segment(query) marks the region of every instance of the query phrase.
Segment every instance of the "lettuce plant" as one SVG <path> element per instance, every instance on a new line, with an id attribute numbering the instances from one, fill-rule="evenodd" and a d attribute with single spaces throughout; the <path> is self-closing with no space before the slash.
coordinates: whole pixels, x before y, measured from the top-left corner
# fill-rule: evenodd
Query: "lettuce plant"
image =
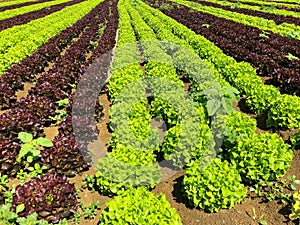
<path id="1" fill-rule="evenodd" d="M 260 181 L 277 180 L 286 173 L 287 170 L 291 168 L 291 162 L 293 158 L 293 152 L 288 144 L 284 143 L 283 139 L 276 134 L 265 133 L 261 133 L 251 137 L 243 139 L 238 142 L 238 145 L 231 149 L 229 149 L 229 156 L 231 161 L 237 168 L 243 180 L 248 183 L 256 183 Z"/>
<path id="2" fill-rule="evenodd" d="M 195 148 L 191 149 L 187 147 L 191 143 L 190 133 L 182 133 L 182 127 L 180 124 L 173 127 L 168 130 L 163 142 L 162 147 L 162 151 L 164 154 L 164 158 L 168 160 L 172 160 L 175 166 L 181 167 L 188 163 L 202 158 L 205 154 L 209 153 L 209 154 L 214 152 L 214 148 L 215 144 L 213 137 L 212 131 L 207 124 L 200 124 L 199 129 L 193 132 L 197 132 L 195 136 L 198 138 Z"/>
<path id="3" fill-rule="evenodd" d="M 83 150 L 80 145 L 76 141 L 74 137 L 70 136 L 56 136 L 53 142 L 53 147 L 45 149 L 41 153 L 40 161 L 42 165 L 46 165 L 49 169 L 54 171 L 60 174 L 64 174 L 68 176 L 73 176 L 77 173 L 87 169 L 88 168 L 88 164 L 82 154 Z"/>
<path id="4" fill-rule="evenodd" d="M 204 170 L 200 165 L 200 160 L 195 161 L 188 165 L 184 178 L 183 183 L 183 190 L 184 194 L 188 199 L 191 206 L 209 211 L 210 212 L 216 212 L 224 208 L 232 208 L 238 203 L 242 202 L 246 198 L 247 190 L 241 182 L 241 178 L 236 168 L 232 165 L 225 161 L 222 162 L 219 158 L 215 158 Z"/>
<path id="5" fill-rule="evenodd" d="M 60 176 L 56 174 L 47 174 L 45 175 L 38 175 L 37 178 L 30 180 L 23 185 L 17 186 L 14 194 L 13 195 L 13 201 L 12 210 L 15 211 L 18 206 L 24 204 L 24 209 L 17 215 L 24 217 L 35 212 L 37 213 L 39 219 L 44 219 L 50 222 L 54 223 L 60 221 L 61 219 L 69 217 L 76 211 L 77 207 L 76 192 L 74 184 L 70 184 L 65 176 Z"/>
<path id="6" fill-rule="evenodd" d="M 293 220 L 300 219 L 300 192 L 298 192 L 300 191 L 296 192 L 293 194 L 293 198 L 295 202 L 294 203 L 292 208 L 292 212 L 289 216 L 290 219 Z"/>
<path id="7" fill-rule="evenodd" d="M 16 160 L 21 147 L 20 146 L 20 142 L 18 141 L 13 141 L 10 139 L 5 139 L 7 138 L 1 139 L 0 137 L 0 150 L 1 148 L 0 155 L 0 162 L 1 168 L 0 166 L 1 173 L 6 174 L 10 174 L 14 173 L 19 169 L 19 165 L 16 164 Z"/>
<path id="8" fill-rule="evenodd" d="M 152 152 L 147 151 L 145 152 L 138 150 L 130 149 L 126 148 L 121 150 L 116 150 L 119 152 L 117 153 L 108 154 L 107 157 L 99 159 L 99 162 L 96 169 L 96 173 L 95 177 L 96 185 L 101 193 L 111 196 L 113 195 L 122 193 L 125 190 L 131 187 L 141 186 L 145 186 L 149 188 L 153 188 L 157 184 L 160 182 L 161 176 L 160 169 L 158 165 L 152 165 L 151 160 L 153 159 Z M 129 149 L 127 157 L 123 151 L 127 149 L 128 151 Z"/>
<path id="9" fill-rule="evenodd" d="M 273 105 L 268 112 L 267 125 L 268 127 L 272 127 L 286 129 L 300 128 L 300 102 L 299 97 L 295 96 L 287 95 L 282 95 L 278 101 Z"/>
<path id="10" fill-rule="evenodd" d="M 236 111 L 226 115 L 221 115 L 217 118 L 219 119 L 214 120 L 212 124 L 212 128 L 216 133 L 217 137 L 221 139 L 223 141 L 222 146 L 223 148 L 228 149 L 229 149 L 236 145 L 239 140 L 239 139 L 243 138 L 250 137 L 255 134 L 256 126 L 256 120 L 246 115 Z"/>
<path id="11" fill-rule="evenodd" d="M 182 225 L 181 219 L 179 215 L 174 208 L 171 208 L 169 203 L 164 194 L 156 195 L 150 192 L 143 187 L 140 187 L 136 189 L 132 188 L 124 192 L 120 195 L 111 200 L 106 203 L 107 207 L 102 213 L 100 217 L 99 225 L 125 224 L 154 225 L 158 224 L 163 225 Z"/>

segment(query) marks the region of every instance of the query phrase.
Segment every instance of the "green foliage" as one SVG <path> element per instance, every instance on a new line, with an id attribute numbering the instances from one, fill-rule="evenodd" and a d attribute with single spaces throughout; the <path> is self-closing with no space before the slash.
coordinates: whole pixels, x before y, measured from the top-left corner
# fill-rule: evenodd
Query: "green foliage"
<path id="1" fill-rule="evenodd" d="M 300 32 L 296 30 L 291 30 L 287 32 L 286 36 L 291 39 L 294 40 L 296 40 L 300 38 Z"/>
<path id="2" fill-rule="evenodd" d="M 172 65 L 168 65 L 157 62 L 148 62 L 145 66 L 146 76 L 149 77 L 157 77 L 166 78 L 166 81 L 175 83 L 179 86 L 183 88 L 184 86 L 183 82 L 178 78 L 178 74 L 176 72 L 176 68 Z M 160 79 L 161 82 L 164 79 Z"/>
<path id="3" fill-rule="evenodd" d="M 147 138 L 151 135 L 150 128 L 151 115 L 148 111 L 148 101 L 145 97 L 143 99 L 132 107 L 130 111 L 129 117 L 129 121 L 128 121 L 131 132 L 134 135 L 138 138 L 143 139 Z M 113 119 L 113 113 L 110 118 Z"/>
<path id="4" fill-rule="evenodd" d="M 99 4 L 99 0 L 91 0 L 83 2 L 62 9 L 49 15 L 29 22 L 25 24 L 1 31 L 0 36 L 1 41 L 0 44 L 0 74 L 2 74 L 9 68 L 14 64 L 19 62 L 24 59 L 30 55 L 40 46 L 48 41 L 52 37 L 60 33 L 65 29 L 73 24 L 84 16 L 89 12 L 97 5 Z M 50 1 L 42 4 L 52 4 L 57 3 L 57 1 L 50 3 Z M 24 8 L 22 7 L 20 10 Z"/>
<path id="5" fill-rule="evenodd" d="M 218 111 L 218 110 L 223 109 L 225 113 L 230 113 L 234 111 L 233 105 L 232 102 L 236 102 L 240 99 L 238 90 L 230 86 L 223 86 L 221 87 L 218 83 L 211 81 L 207 82 L 206 82 L 199 84 L 193 83 L 193 84 L 190 89 L 191 98 L 195 101 L 201 103 L 206 109 L 209 116 L 211 116 L 215 115 Z"/>
<path id="6" fill-rule="evenodd" d="M 150 151 L 158 150 L 159 144 L 159 134 L 157 129 L 151 129 L 150 124 L 151 120 L 151 116 L 148 110 L 148 103 L 147 99 L 143 97 L 139 98 L 137 93 L 133 98 L 140 99 L 136 101 L 130 100 L 131 96 L 121 94 L 127 97 L 127 99 L 117 99 L 118 103 L 115 103 L 111 109 L 110 114 L 110 126 L 113 132 L 114 132 L 110 141 L 110 146 L 115 147 L 119 144 L 125 145 L 131 148 L 140 149 L 147 149 Z M 134 87 L 127 90 L 133 93 Z"/>
<path id="7" fill-rule="evenodd" d="M 218 116 L 216 120 L 212 121 L 212 129 L 215 133 L 216 131 L 216 136 L 222 140 L 223 140 L 222 148 L 227 149 L 227 150 L 231 148 L 236 145 L 241 138 L 251 137 L 255 134 L 256 126 L 256 120 L 242 113 L 236 111 L 226 115 L 222 115 Z"/>
<path id="8" fill-rule="evenodd" d="M 91 175 L 85 175 L 84 174 L 83 179 L 81 186 L 83 188 L 88 188 L 92 193 L 95 192 L 94 185 L 95 187 L 95 176 Z"/>
<path id="9" fill-rule="evenodd" d="M 280 93 L 274 86 L 270 86 L 264 85 L 262 83 L 260 84 L 250 86 L 248 90 L 247 91 L 247 95 L 246 104 L 249 108 L 250 110 L 256 114 L 259 114 L 264 112 L 268 110 L 272 107 L 274 107 L 274 104 L 278 101 L 280 97 Z"/>
<path id="10" fill-rule="evenodd" d="M 29 167 L 27 168 L 30 172 L 29 176 L 30 178 L 34 178 L 38 176 L 38 175 L 43 173 L 43 171 L 47 169 L 47 166 L 43 165 L 44 166 L 39 165 L 41 164 L 35 163 L 33 167 Z"/>
<path id="11" fill-rule="evenodd" d="M 290 141 L 294 149 L 299 148 L 300 146 L 300 131 L 298 131 L 298 132 L 290 136 Z"/>
<path id="12" fill-rule="evenodd" d="M 6 191 L 7 187 L 9 183 L 8 175 L 2 175 L 0 172 L 0 193 L 3 193 L 1 192 Z"/>
<path id="13" fill-rule="evenodd" d="M 44 220 L 39 220 L 37 219 L 38 215 L 37 213 L 33 213 L 29 215 L 26 217 L 18 217 L 18 213 L 22 212 L 25 208 L 24 204 L 21 204 L 16 207 L 16 212 L 11 211 L 11 204 L 5 204 L 0 206 L 0 224 L 3 225 L 48 225 L 48 222 Z"/>
<path id="14" fill-rule="evenodd" d="M 200 128 L 196 131 L 197 133 L 198 141 L 195 149 L 185 148 L 185 142 L 189 142 L 189 137 L 190 133 L 182 133 L 182 125 L 177 125 L 173 127 L 168 130 L 162 145 L 162 151 L 164 154 L 164 158 L 168 160 L 172 160 L 175 166 L 181 167 L 188 163 L 190 163 L 196 160 L 201 159 L 206 154 L 214 154 L 214 145 L 215 145 L 212 134 L 211 130 L 207 124 L 200 124 Z"/>
<path id="15" fill-rule="evenodd" d="M 142 187 L 135 189 L 130 189 L 117 196 L 112 200 L 106 203 L 107 207 L 102 213 L 100 217 L 99 225 L 124 225 L 128 224 L 149 225 L 182 225 L 181 219 L 175 209 L 171 208 L 169 203 L 164 194 L 161 194 L 157 196 Z"/>
<path id="16" fill-rule="evenodd" d="M 141 150 L 137 150 L 121 144 L 117 144 L 110 154 L 112 156 L 116 159 L 125 163 L 127 163 L 134 166 L 151 166 L 155 160 L 155 155 L 152 151 L 140 149 Z"/>
<path id="17" fill-rule="evenodd" d="M 96 185 L 102 194 L 111 195 L 119 194 L 125 190 L 131 187 L 141 186 L 145 186 L 149 188 L 153 188 L 153 187 L 160 182 L 161 175 L 159 169 L 159 165 L 136 165 L 137 162 L 131 161 L 129 157 L 127 162 L 123 162 L 115 158 L 109 153 L 106 158 L 99 159 L 99 163 L 96 169 L 97 169 L 95 177 Z M 139 153 L 138 149 L 133 151 L 136 153 Z M 125 159 L 121 153 L 118 155 L 122 155 L 121 159 Z M 145 153 L 140 153 L 143 155 Z"/>
<path id="18" fill-rule="evenodd" d="M 300 191 L 297 192 L 296 191 L 293 195 L 293 198 L 295 202 L 293 205 L 292 209 L 292 213 L 289 216 L 291 220 L 300 219 Z"/>
<path id="19" fill-rule="evenodd" d="M 290 61 L 295 60 L 299 60 L 299 58 L 295 56 L 290 53 L 287 53 L 289 54 L 285 57 L 288 58 Z"/>
<path id="20" fill-rule="evenodd" d="M 21 162 L 21 160 L 23 157 L 27 157 L 27 162 L 31 163 L 34 160 L 39 156 L 40 152 L 39 146 L 40 147 L 52 147 L 53 145 L 53 143 L 49 140 L 45 138 L 41 137 L 34 139 L 33 138 L 32 134 L 24 132 L 20 132 L 18 136 L 19 139 L 24 143 L 21 148 L 17 159 L 17 162 Z"/>
<path id="21" fill-rule="evenodd" d="M 162 3 L 159 8 L 161 10 L 169 10 L 173 9 L 173 6 L 167 3 Z"/>
<path id="22" fill-rule="evenodd" d="M 268 113 L 267 124 L 268 127 L 272 127 L 286 129 L 300 128 L 300 101 L 299 97 L 283 94 L 279 99 L 270 109 Z"/>
<path id="23" fill-rule="evenodd" d="M 188 199 L 190 204 L 194 207 L 200 208 L 206 210 L 210 212 L 216 212 L 223 208 L 232 208 L 238 203 L 242 202 L 246 196 L 247 190 L 241 182 L 241 178 L 236 168 L 228 163 L 226 160 L 222 162 L 219 158 L 215 158 L 203 171 L 200 166 L 200 161 L 196 161 L 191 164 L 187 167 L 183 182 L 183 188 L 184 194 Z"/>
<path id="24" fill-rule="evenodd" d="M 54 117 L 50 116 L 49 118 L 57 122 L 58 123 L 62 122 L 65 117 L 67 114 L 66 106 L 69 104 L 69 99 L 67 98 L 60 100 L 56 102 L 58 104 L 59 108 L 55 110 L 56 115 Z"/>
<path id="25" fill-rule="evenodd" d="M 269 35 L 270 33 L 263 30 L 262 29 L 262 33 L 258 35 L 260 36 L 259 37 L 265 38 L 269 38 Z"/>
<path id="26" fill-rule="evenodd" d="M 291 203 L 293 200 L 292 201 L 292 196 L 289 191 L 295 191 L 296 189 L 295 183 L 296 184 L 300 184 L 300 180 L 296 180 L 296 176 L 292 175 L 294 176 L 288 176 L 288 179 L 282 179 L 279 181 L 273 182 L 275 181 L 270 181 L 264 182 L 266 181 L 260 181 L 254 185 L 250 188 L 250 191 L 256 193 L 258 197 L 262 197 L 266 200 L 269 201 L 278 200 L 282 203 L 286 203 L 287 202 Z"/>
<path id="27" fill-rule="evenodd" d="M 283 176 L 286 172 L 291 166 L 291 162 L 293 158 L 293 153 L 289 145 L 285 144 L 282 138 L 281 138 L 276 134 L 265 133 L 261 133 L 251 137 L 243 139 L 238 142 L 238 145 L 231 149 L 229 149 L 229 154 L 231 162 L 236 166 L 243 180 L 248 183 L 256 183 L 262 180 L 263 181 L 276 180 Z"/>
<path id="28" fill-rule="evenodd" d="M 132 64 L 134 65 L 127 66 L 123 68 L 118 70 L 114 73 L 112 75 L 109 79 L 108 84 L 109 93 L 110 99 L 112 102 L 116 99 L 118 95 L 122 90 L 124 88 L 129 84 L 134 81 L 138 79 L 143 77 L 143 73 L 141 69 L 139 64 Z"/>
<path id="29" fill-rule="evenodd" d="M 180 123 L 178 113 L 172 104 L 167 101 L 163 99 L 158 97 L 151 101 L 151 108 L 150 112 L 153 117 L 157 117 L 162 119 L 166 122 L 168 127 L 173 126 L 179 123 Z"/>
<path id="30" fill-rule="evenodd" d="M 98 209 L 100 209 L 101 203 L 97 201 L 93 201 L 87 206 L 86 207 L 83 201 L 84 200 L 81 200 L 81 202 L 80 206 L 82 211 L 81 216 L 83 216 L 84 219 L 94 219 L 98 212 Z"/>

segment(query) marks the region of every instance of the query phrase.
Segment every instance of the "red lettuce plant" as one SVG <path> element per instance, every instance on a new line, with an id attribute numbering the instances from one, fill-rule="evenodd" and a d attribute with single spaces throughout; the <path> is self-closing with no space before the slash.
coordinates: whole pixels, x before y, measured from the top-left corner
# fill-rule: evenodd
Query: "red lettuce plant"
<path id="1" fill-rule="evenodd" d="M 81 172 L 84 170 L 88 169 L 88 164 L 86 160 L 83 156 L 81 152 L 87 152 L 85 146 L 81 146 L 79 142 L 78 144 L 73 136 L 57 136 L 53 142 L 53 147 L 45 149 L 46 150 L 41 151 L 41 156 L 40 160 L 42 164 L 47 166 L 50 170 L 54 170 L 55 172 L 60 174 L 64 174 L 68 176 L 73 176 L 77 173 Z"/>
<path id="2" fill-rule="evenodd" d="M 17 206 L 21 204 L 25 204 L 25 209 L 18 216 L 24 217 L 35 212 L 38 214 L 38 219 L 44 219 L 50 222 L 55 223 L 59 221 L 64 218 L 68 218 L 76 211 L 77 207 L 76 190 L 74 184 L 70 184 L 65 176 L 61 176 L 56 174 L 39 175 L 37 178 L 30 180 L 23 185 L 16 186 L 16 190 L 13 196 L 13 203 L 12 210 L 15 211 Z"/>

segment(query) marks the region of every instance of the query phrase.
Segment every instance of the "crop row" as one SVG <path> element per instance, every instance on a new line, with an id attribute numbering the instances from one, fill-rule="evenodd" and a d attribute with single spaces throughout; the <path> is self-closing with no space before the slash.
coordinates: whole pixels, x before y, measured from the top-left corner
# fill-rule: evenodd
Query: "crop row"
<path id="1" fill-rule="evenodd" d="M 288 23 L 294 24 L 299 26 L 300 24 L 299 20 L 300 16 L 299 13 L 292 12 L 283 10 L 263 10 L 259 7 L 252 6 L 246 5 L 241 4 L 235 7 L 233 3 L 213 0 L 199 1 L 195 0 L 194 2 L 197 2 L 202 4 L 202 5 L 215 7 L 216 8 L 221 8 L 225 10 L 239 13 L 253 16 L 267 19 L 269 20 L 273 20 L 276 24 L 280 24 L 285 22 Z"/>
<path id="2" fill-rule="evenodd" d="M 293 0 L 273 0 L 270 2 L 284 3 L 290 4 L 289 3 L 295 4 L 299 4 L 297 1 Z"/>
<path id="3" fill-rule="evenodd" d="M 23 25 L 17 26 L 4 30 L 0 32 L 0 74 L 3 74 L 9 67 L 30 55 L 40 46 L 48 41 L 52 37 L 73 24 L 94 8 L 98 3 L 98 2 L 94 0 L 90 0 L 65 8 L 60 11 L 39 19 L 35 20 Z"/>
<path id="4" fill-rule="evenodd" d="M 6 6 L 1 4 L 0 7 L 0 12 L 2 12 L 6 10 L 9 10 L 19 8 L 24 6 L 28 6 L 31 5 L 45 2 L 50 1 L 52 0 L 39 0 L 37 1 L 29 1 L 23 2 L 25 1 L 20 1 L 20 3 L 19 3 L 15 1 L 15 4 L 11 5 L 6 5 Z M 12 3 L 12 1 L 9 2 Z"/>
<path id="5" fill-rule="evenodd" d="M 44 17 L 53 13 L 57 11 L 59 11 L 68 6 L 70 6 L 81 2 L 84 0 L 76 0 L 74 1 L 70 1 L 52 6 L 48 8 L 45 8 L 31 12 L 19 15 L 12 18 L 4 19 L 0 21 L 0 31 L 16 26 L 20 25 L 25 24 L 33 20 Z"/>
<path id="6" fill-rule="evenodd" d="M 2 2 L 0 3 L 0 7 L 8 6 L 13 5 L 25 3 L 30 2 L 34 2 L 34 3 L 37 1 L 20 0 L 15 0 L 17 1 L 10 1 Z"/>
<path id="7" fill-rule="evenodd" d="M 275 33 L 279 34 L 283 36 L 290 37 L 296 39 L 300 39 L 300 27 L 293 24 L 285 23 L 278 25 L 273 21 L 258 17 L 241 14 L 235 12 L 231 12 L 219 8 L 215 8 L 207 6 L 203 6 L 203 5 L 192 2 L 181 0 L 175 0 L 172 2 L 175 2 L 188 7 L 192 9 L 197 11 L 211 14 L 216 16 L 222 18 L 245 24 L 246 25 L 253 26 L 265 31 L 271 31 Z"/>
<path id="8" fill-rule="evenodd" d="M 286 16 L 290 16 L 298 18 L 299 16 L 300 15 L 290 10 L 277 9 L 276 7 L 260 6 L 255 5 L 255 4 L 251 6 L 251 5 L 244 3 L 237 3 L 233 1 L 223 1 L 221 2 L 213 0 L 206 0 L 204 1 L 216 3 L 225 6 L 229 6 L 233 9 L 248 9 L 250 10 L 264 12 L 272 14 Z"/>
<path id="9" fill-rule="evenodd" d="M 245 2 L 242 4 L 246 4 L 250 6 L 259 7 L 263 9 L 269 10 L 276 9 L 289 11 L 294 12 L 300 12 L 300 8 L 291 8 L 287 6 L 279 5 L 281 6 L 277 5 L 276 6 L 274 5 L 270 5 L 272 6 L 266 5 L 262 5 L 257 3 Z M 230 2 L 236 3 L 236 1 L 234 0 L 227 0 Z"/>
<path id="10" fill-rule="evenodd" d="M 290 9 L 298 9 L 299 7 L 299 3 L 297 2 L 298 3 L 292 2 L 294 3 L 288 2 L 281 2 L 283 3 L 279 2 L 265 1 L 257 0 L 240 0 L 242 1 L 238 1 L 246 4 L 254 4 L 268 6 L 275 6 L 275 7 L 277 6 L 282 7 L 280 6 L 286 7 Z M 236 3 L 236 0 L 228 0 L 231 1 L 235 1 Z"/>
<path id="11" fill-rule="evenodd" d="M 46 2 L 29 6 L 19 8 L 10 10 L 7 10 L 3 12 L 0 12 L 0 20 L 1 20 L 17 16 L 18 15 L 34 11 L 45 8 L 55 5 L 67 2 L 69 2 L 69 0 L 60 0 L 58 1 L 54 1 Z"/>
<path id="12" fill-rule="evenodd" d="M 179 30 L 171 31 L 175 34 L 183 39 L 185 38 L 195 50 L 200 57 L 211 62 L 224 78 L 240 91 L 240 93 L 246 97 L 246 103 L 252 112 L 261 113 L 269 109 L 269 125 L 277 127 L 288 128 L 299 127 L 299 117 L 295 114 L 291 116 L 292 111 L 296 113 L 295 109 L 299 108 L 299 98 L 295 96 L 281 95 L 278 90 L 271 86 L 263 84 L 261 80 L 257 75 L 255 70 L 247 63 L 243 62 L 238 63 L 232 58 L 227 56 L 217 47 L 211 42 L 201 36 L 197 35 L 192 31 L 183 25 L 179 24 L 176 20 L 167 17 L 163 14 L 155 13 L 159 15 L 162 20 L 170 26 L 177 26 Z M 289 116 L 289 119 L 295 119 L 293 123 L 286 123 Z M 277 111 L 278 115 L 276 117 L 273 110 Z M 282 117 L 283 115 L 287 116 L 284 120 Z"/>
<path id="13" fill-rule="evenodd" d="M 185 25 L 197 33 L 203 36 L 214 43 L 219 47 L 227 54 L 239 61 L 245 61 L 250 63 L 256 68 L 259 75 L 272 77 L 275 82 L 281 84 L 281 90 L 286 93 L 299 93 L 299 88 L 300 78 L 299 76 L 300 60 L 294 59 L 289 59 L 288 55 L 291 54 L 299 58 L 300 55 L 299 40 L 291 40 L 276 34 L 268 33 L 267 37 L 263 37 L 261 30 L 254 27 L 248 26 L 228 20 L 222 19 L 206 13 L 195 12 L 189 13 L 190 9 L 184 6 L 180 7 L 171 3 L 172 8 L 171 10 L 163 10 L 163 12 Z"/>

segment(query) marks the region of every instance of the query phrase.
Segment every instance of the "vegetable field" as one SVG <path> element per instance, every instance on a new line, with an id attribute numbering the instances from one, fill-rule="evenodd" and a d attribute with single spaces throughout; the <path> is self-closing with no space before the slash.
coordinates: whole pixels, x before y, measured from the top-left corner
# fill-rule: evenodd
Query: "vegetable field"
<path id="1" fill-rule="evenodd" d="M 223 224 L 236 225 L 291 225 L 300 223 L 300 2 L 292 0 L 114 0 L 0 0 L 0 225 L 58 224 L 119 225 L 158 225 L 219 225 Z"/>

